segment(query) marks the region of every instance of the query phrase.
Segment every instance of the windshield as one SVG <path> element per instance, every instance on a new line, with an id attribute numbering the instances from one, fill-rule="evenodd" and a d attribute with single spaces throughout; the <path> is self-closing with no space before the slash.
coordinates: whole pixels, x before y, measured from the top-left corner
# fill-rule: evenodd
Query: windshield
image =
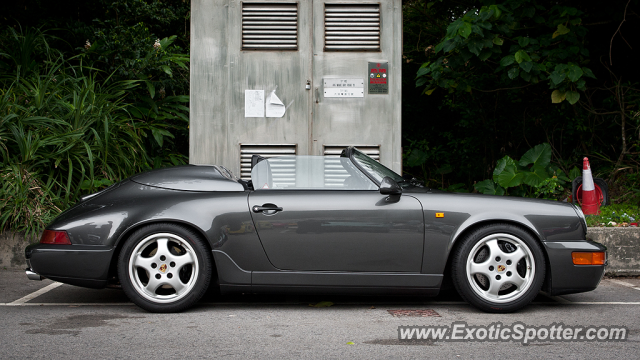
<path id="1" fill-rule="evenodd" d="M 349 158 L 334 156 L 284 156 L 270 158 L 257 163 L 251 171 L 251 178 L 255 190 L 378 190 L 376 184 L 358 170 Z"/>
<path id="2" fill-rule="evenodd" d="M 353 154 L 353 158 L 358 165 L 359 165 L 375 179 L 379 183 L 381 183 L 383 178 L 387 176 L 389 177 L 399 184 L 406 181 L 402 177 L 391 170 L 387 168 L 377 161 L 368 156 L 354 148 Z"/>

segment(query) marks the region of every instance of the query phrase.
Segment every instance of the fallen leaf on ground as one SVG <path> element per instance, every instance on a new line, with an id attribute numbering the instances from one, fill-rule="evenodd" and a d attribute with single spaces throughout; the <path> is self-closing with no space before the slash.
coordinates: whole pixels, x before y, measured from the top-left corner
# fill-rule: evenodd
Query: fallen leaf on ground
<path id="1" fill-rule="evenodd" d="M 313 304 L 309 304 L 310 307 L 318 307 L 316 308 L 325 307 L 329 307 L 333 305 L 334 305 L 334 303 L 329 301 L 323 301 Z"/>

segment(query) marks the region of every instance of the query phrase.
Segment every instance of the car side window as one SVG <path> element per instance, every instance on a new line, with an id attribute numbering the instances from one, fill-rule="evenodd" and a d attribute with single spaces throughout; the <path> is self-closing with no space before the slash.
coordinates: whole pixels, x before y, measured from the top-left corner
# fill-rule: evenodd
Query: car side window
<path id="1" fill-rule="evenodd" d="M 260 162 L 253 167 L 251 174 L 252 182 L 255 190 L 268 190 L 272 189 L 287 190 L 378 190 L 377 186 L 354 166 L 349 158 L 333 156 L 285 156 L 271 158 Z"/>

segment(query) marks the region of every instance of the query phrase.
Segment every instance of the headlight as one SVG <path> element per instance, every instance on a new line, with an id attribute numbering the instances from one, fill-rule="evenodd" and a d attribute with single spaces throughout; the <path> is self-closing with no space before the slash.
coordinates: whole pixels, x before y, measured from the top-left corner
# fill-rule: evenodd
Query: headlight
<path id="1" fill-rule="evenodd" d="M 586 218 L 581 208 L 574 204 L 572 204 L 577 214 L 581 220 L 584 228 L 585 234 L 587 231 L 587 227 Z"/>

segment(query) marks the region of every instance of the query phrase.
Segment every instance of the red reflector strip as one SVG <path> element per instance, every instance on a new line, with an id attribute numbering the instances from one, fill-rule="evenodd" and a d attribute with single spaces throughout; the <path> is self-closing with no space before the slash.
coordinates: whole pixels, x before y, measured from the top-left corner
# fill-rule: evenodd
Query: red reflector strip
<path id="1" fill-rule="evenodd" d="M 573 263 L 576 265 L 605 265 L 605 252 L 573 252 L 572 255 Z"/>
<path id="2" fill-rule="evenodd" d="M 40 243 L 45 244 L 66 244 L 71 245 L 70 240 L 66 231 L 59 231 L 45 230 L 41 236 Z"/>

